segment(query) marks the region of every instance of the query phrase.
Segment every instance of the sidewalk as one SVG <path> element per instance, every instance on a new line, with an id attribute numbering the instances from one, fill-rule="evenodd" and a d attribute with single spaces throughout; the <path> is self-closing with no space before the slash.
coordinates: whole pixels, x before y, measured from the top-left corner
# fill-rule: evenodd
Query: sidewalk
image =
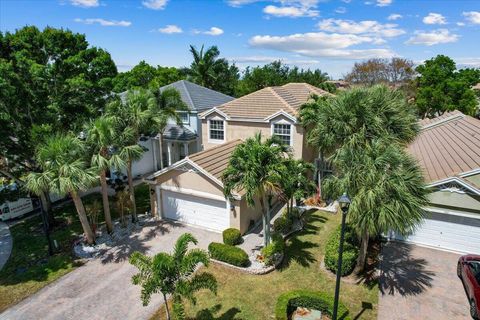
<path id="1" fill-rule="evenodd" d="M 9 229 L 8 225 L 3 222 L 0 222 L 0 270 L 1 270 L 7 261 L 11 253 L 12 247 L 12 238 Z"/>

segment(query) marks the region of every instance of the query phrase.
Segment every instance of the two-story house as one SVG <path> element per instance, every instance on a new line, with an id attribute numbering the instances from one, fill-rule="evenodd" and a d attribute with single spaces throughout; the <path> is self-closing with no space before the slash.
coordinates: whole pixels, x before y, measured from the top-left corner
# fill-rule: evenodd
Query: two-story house
<path id="1" fill-rule="evenodd" d="M 228 164 L 231 154 L 238 144 L 259 132 L 265 137 L 276 135 L 285 143 L 291 146 L 295 158 L 313 162 L 317 152 L 307 144 L 303 128 L 297 120 L 300 106 L 304 104 L 314 95 L 325 95 L 330 94 L 306 83 L 291 83 L 283 86 L 265 88 L 242 97 L 219 105 L 198 115 L 203 125 L 201 131 L 203 151 L 189 156 L 150 176 L 146 180 L 151 186 L 151 200 L 152 212 L 162 217 L 218 231 L 231 227 L 237 228 L 244 234 L 261 216 L 258 200 L 255 207 L 249 207 L 242 191 L 238 191 L 232 199 L 226 199 L 223 192 L 222 175 Z"/>

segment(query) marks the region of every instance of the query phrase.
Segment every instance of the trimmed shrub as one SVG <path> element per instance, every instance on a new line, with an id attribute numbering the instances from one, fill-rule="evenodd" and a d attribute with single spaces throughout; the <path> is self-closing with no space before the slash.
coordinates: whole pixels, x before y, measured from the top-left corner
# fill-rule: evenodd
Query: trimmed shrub
<path id="1" fill-rule="evenodd" d="M 222 234 L 223 236 L 223 243 L 227 245 L 231 245 L 233 246 L 241 243 L 243 239 L 239 230 L 235 228 L 227 228 L 229 229 L 225 229 Z"/>
<path id="2" fill-rule="evenodd" d="M 272 233 L 271 238 L 271 243 L 266 246 L 267 247 L 262 248 L 261 252 L 264 259 L 266 265 L 273 265 L 275 261 L 275 257 L 278 255 L 283 253 L 285 249 L 285 243 L 283 237 L 278 233 Z"/>
<path id="3" fill-rule="evenodd" d="M 292 291 L 286 292 L 279 296 L 275 309 L 275 320 L 285 320 L 289 319 L 289 315 L 298 307 L 303 307 L 318 310 L 332 317 L 334 301 L 334 297 L 326 293 L 306 290 L 296 290 Z M 347 320 L 352 319 L 348 316 L 349 310 L 340 302 L 339 302 L 338 309 L 338 319 Z"/>
<path id="4" fill-rule="evenodd" d="M 355 233 L 352 228 L 346 225 L 345 234 L 345 238 L 343 251 L 342 258 L 342 266 L 341 275 L 344 276 L 350 274 L 354 270 L 359 253 L 358 244 L 357 238 Z M 337 269 L 338 257 L 338 250 L 340 239 L 341 229 L 340 225 L 330 236 L 326 244 L 326 248 L 324 260 L 326 268 L 336 273 Z"/>
<path id="5" fill-rule="evenodd" d="M 244 267 L 248 266 L 249 262 L 248 254 L 243 250 L 241 248 L 221 243 L 213 242 L 209 244 L 208 249 L 211 258 L 231 264 L 235 266 Z"/>

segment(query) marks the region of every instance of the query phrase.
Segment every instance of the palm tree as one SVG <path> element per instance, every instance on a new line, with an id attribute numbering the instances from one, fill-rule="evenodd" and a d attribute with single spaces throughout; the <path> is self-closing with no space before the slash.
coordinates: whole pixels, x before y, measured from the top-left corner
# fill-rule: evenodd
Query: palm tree
<path id="1" fill-rule="evenodd" d="M 204 48 L 203 44 L 199 52 L 195 46 L 190 45 L 190 51 L 194 59 L 190 67 L 193 82 L 205 87 L 212 89 L 217 77 L 215 70 L 218 59 L 220 52 L 216 46 L 210 46 L 204 53 Z"/>
<path id="2" fill-rule="evenodd" d="M 269 244 L 270 236 L 270 209 L 267 202 L 268 196 L 281 193 L 281 180 L 284 169 L 284 165 L 283 160 L 289 153 L 288 147 L 280 143 L 274 137 L 262 142 L 261 134 L 257 133 L 255 137 L 247 139 L 245 142 L 237 146 L 233 152 L 228 165 L 222 177 L 224 185 L 224 193 L 227 198 L 232 198 L 232 193 L 236 190 L 244 190 L 246 199 L 248 205 L 253 207 L 255 204 L 255 199 L 258 198 L 261 206 L 265 246 Z"/>
<path id="3" fill-rule="evenodd" d="M 182 125 L 182 122 L 177 112 L 177 111 L 188 110 L 188 106 L 184 103 L 179 92 L 173 88 L 167 88 L 159 93 L 157 97 L 157 103 L 155 108 L 151 109 L 151 115 L 153 126 L 159 134 L 160 167 L 160 169 L 163 169 L 163 149 L 162 145 L 163 141 L 163 135 L 166 127 L 169 121 L 171 120 L 175 121 L 178 125 Z"/>
<path id="4" fill-rule="evenodd" d="M 103 115 L 91 122 L 87 127 L 87 142 L 91 147 L 93 152 L 92 161 L 91 159 L 92 166 L 98 168 L 100 172 L 99 174 L 100 180 L 104 215 L 108 233 L 113 231 L 108 195 L 108 189 L 106 177 L 106 171 L 113 167 L 118 169 L 124 166 L 123 162 L 117 154 L 112 154 L 108 149 L 113 147 L 118 139 L 115 120 L 113 117 Z"/>
<path id="5" fill-rule="evenodd" d="M 159 292 L 163 294 L 166 310 L 167 320 L 171 319 L 170 311 L 168 306 L 167 295 L 171 295 L 173 299 L 173 312 L 176 319 L 185 319 L 185 314 L 182 300 L 187 299 L 193 303 L 197 302 L 193 294 L 202 289 L 207 289 L 216 294 L 217 288 L 217 282 L 214 276 L 209 273 L 194 273 L 198 265 L 201 264 L 208 266 L 209 262 L 208 254 L 204 250 L 198 249 L 187 250 L 190 243 L 197 244 L 197 239 L 188 233 L 186 233 L 178 237 L 172 254 L 162 252 L 157 254 L 153 257 L 146 256 L 139 252 L 134 252 L 129 259 L 130 263 L 139 269 L 139 273 L 132 277 L 133 284 L 142 286 L 141 297 L 144 306 L 148 305 L 152 294 Z"/>
<path id="6" fill-rule="evenodd" d="M 73 201 L 83 229 L 86 239 L 89 244 L 93 244 L 95 240 L 95 236 L 90 227 L 84 206 L 79 193 L 80 190 L 85 190 L 92 185 L 97 178 L 96 172 L 97 168 L 89 168 L 86 159 L 86 149 L 84 143 L 77 138 L 70 134 L 59 134 L 47 138 L 43 144 L 38 147 L 35 154 L 35 158 L 43 172 L 39 173 L 31 173 L 27 176 L 26 183 L 27 189 L 36 194 L 50 190 L 60 195 L 69 194 Z"/>
<path id="7" fill-rule="evenodd" d="M 293 207 L 293 199 L 300 199 L 312 193 L 315 189 L 315 185 L 308 176 L 309 173 L 313 171 L 313 165 L 304 161 L 291 158 L 289 158 L 284 161 L 284 171 L 280 180 L 281 188 L 281 195 L 287 206 L 287 212 L 290 213 Z"/>

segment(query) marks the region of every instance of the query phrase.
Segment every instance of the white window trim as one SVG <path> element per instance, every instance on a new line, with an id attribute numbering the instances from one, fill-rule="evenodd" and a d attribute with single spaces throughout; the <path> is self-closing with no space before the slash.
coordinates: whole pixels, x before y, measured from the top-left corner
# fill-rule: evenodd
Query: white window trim
<path id="1" fill-rule="evenodd" d="M 190 124 L 190 115 L 188 111 L 186 111 L 180 110 L 182 111 L 177 111 L 177 115 L 178 113 L 181 118 L 180 114 L 186 114 L 187 116 L 187 120 L 185 121 L 182 120 L 182 123 L 185 124 Z"/>
<path id="2" fill-rule="evenodd" d="M 283 119 L 277 121 L 271 122 L 271 135 L 273 138 L 274 134 L 274 126 L 275 124 L 279 124 L 290 125 L 290 141 L 289 146 L 292 147 L 293 147 L 293 138 L 294 128 L 294 124 L 290 122 Z"/>
<path id="3" fill-rule="evenodd" d="M 227 124 L 225 120 L 225 119 L 218 117 L 212 117 L 214 118 L 209 118 L 207 121 L 207 133 L 208 141 L 209 143 L 220 144 L 225 142 L 226 140 L 226 130 Z M 218 121 L 222 121 L 223 123 L 223 140 L 217 139 L 211 139 L 210 136 L 210 124 L 211 120 Z"/>

